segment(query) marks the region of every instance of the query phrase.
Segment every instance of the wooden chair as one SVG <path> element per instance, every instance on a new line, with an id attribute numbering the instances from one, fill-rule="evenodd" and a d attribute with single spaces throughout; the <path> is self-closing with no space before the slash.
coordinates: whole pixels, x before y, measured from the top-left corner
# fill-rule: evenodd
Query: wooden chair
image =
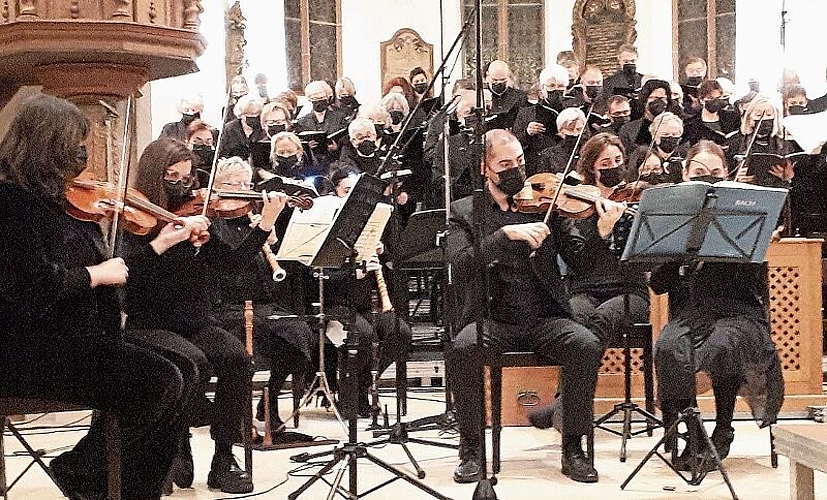
<path id="1" fill-rule="evenodd" d="M 90 409 L 62 402 L 27 398 L 0 398 L 0 498 L 9 499 L 8 493 L 35 464 L 39 465 L 66 497 L 69 493 L 64 491 L 50 467 L 43 459 L 46 452 L 41 449 L 35 450 L 27 441 L 24 436 L 9 418 L 14 415 L 74 411 L 81 411 Z M 121 483 L 120 428 L 116 417 L 112 414 L 103 414 L 105 430 L 106 457 L 108 480 L 108 500 L 121 500 Z M 8 483 L 6 475 L 4 438 L 6 428 L 18 440 L 32 460 L 15 479 Z"/>

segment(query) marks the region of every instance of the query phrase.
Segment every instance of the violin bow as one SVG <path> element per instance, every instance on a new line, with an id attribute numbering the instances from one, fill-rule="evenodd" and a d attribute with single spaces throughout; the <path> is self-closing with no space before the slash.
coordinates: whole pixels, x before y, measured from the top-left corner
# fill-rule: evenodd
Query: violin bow
<path id="1" fill-rule="evenodd" d="M 203 206 L 201 215 L 206 217 L 209 206 L 209 201 L 213 193 L 216 173 L 216 167 L 219 156 L 220 149 L 224 135 L 225 127 L 223 123 L 219 130 L 218 136 L 216 141 L 215 152 L 211 166 L 207 190 L 205 197 L 205 201 Z M 227 92 L 225 103 L 228 102 L 231 96 L 232 87 L 231 85 Z"/>
<path id="2" fill-rule="evenodd" d="M 560 181 L 556 189 L 550 205 L 547 211 L 543 221 L 547 226 L 550 221 L 551 215 L 562 191 L 563 185 L 566 177 L 572 169 L 574 157 L 577 155 L 582 138 L 583 135 L 588 126 L 588 118 L 591 114 L 595 104 L 593 101 L 589 108 L 584 125 L 576 140 L 575 145 L 569 157 L 568 161 L 560 179 Z"/>
<path id="3" fill-rule="evenodd" d="M 656 137 L 663 122 L 662 117 L 657 124 L 657 125 L 651 139 L 645 155 L 641 164 L 638 168 L 638 174 L 635 182 L 635 186 L 638 186 L 640 181 L 641 175 L 641 167 L 645 164 L 649 157 L 653 154 L 654 150 L 654 146 Z M 654 118 L 657 120 L 658 116 Z"/>
<path id="4" fill-rule="evenodd" d="M 131 94 L 127 99 L 122 138 L 115 205 L 116 209 L 115 208 L 110 228 L 108 254 L 108 258 L 113 258 L 115 254 L 119 233 L 120 215 L 124 208 L 125 204 L 130 163 L 127 155 L 129 139 L 129 128 L 134 98 Z M 111 113 L 114 109 L 106 104 L 105 108 Z M 107 163 L 111 152 L 107 150 Z M 105 104 L 101 101 L 101 105 Z"/>
<path id="5" fill-rule="evenodd" d="M 755 126 L 747 148 L 743 157 L 735 169 L 727 175 L 726 180 L 729 180 L 732 176 L 737 176 L 737 172 L 744 166 L 750 154 L 757 137 L 757 133 L 762 122 L 767 119 L 765 111 L 759 120 L 758 124 Z"/>

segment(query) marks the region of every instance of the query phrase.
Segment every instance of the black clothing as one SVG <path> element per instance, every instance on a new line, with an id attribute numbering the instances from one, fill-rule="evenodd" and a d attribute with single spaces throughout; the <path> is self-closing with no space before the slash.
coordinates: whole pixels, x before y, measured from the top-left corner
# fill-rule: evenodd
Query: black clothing
<path id="1" fill-rule="evenodd" d="M 764 426 L 775 422 L 783 401 L 783 381 L 779 359 L 771 336 L 763 297 L 766 284 L 764 266 L 755 264 L 702 263 L 700 268 L 695 264 L 681 275 L 679 264 L 669 264 L 662 266 L 653 273 L 650 284 L 655 293 L 669 293 L 671 320 L 661 331 L 655 347 L 655 363 L 658 376 L 658 397 L 661 402 L 691 399 L 694 395 L 695 384 L 694 373 L 699 370 L 707 371 L 715 385 L 737 377 L 755 418 Z M 730 412 L 729 407 L 715 410 Z"/>
<path id="2" fill-rule="evenodd" d="M 560 173 L 564 171 L 571 157 L 577 137 L 578 136 L 569 136 L 570 138 L 561 139 L 553 146 L 545 150 L 541 151 L 539 155 L 540 161 L 539 165 L 532 165 L 531 169 L 527 163 L 526 167 L 526 175 L 529 177 L 535 173 L 544 172 Z M 585 131 L 580 141 L 577 153 L 572 161 L 572 172 L 576 167 L 579 158 L 579 149 L 589 139 L 590 135 L 588 131 Z"/>
<path id="3" fill-rule="evenodd" d="M 179 140 L 186 143 L 188 140 L 188 135 L 187 130 L 188 124 L 180 120 L 176 122 L 171 122 L 164 125 L 158 138 L 166 137 Z"/>
<path id="4" fill-rule="evenodd" d="M 243 117 L 231 121 L 226 124 L 222 133 L 220 148 L 217 153 L 219 158 L 225 158 L 237 156 L 248 162 L 251 153 L 250 144 L 253 142 L 263 141 L 267 139 L 266 133 L 263 129 L 253 130 L 250 136 L 247 136 L 241 124 Z"/>
<path id="5" fill-rule="evenodd" d="M 756 137 L 749 154 L 760 153 L 767 153 L 781 155 L 788 154 L 795 151 L 796 146 L 780 137 L 773 136 L 762 138 Z M 752 134 L 744 135 L 742 132 L 731 137 L 729 142 L 730 146 L 726 152 L 730 171 L 737 168 L 740 162 L 734 156 L 746 154 Z M 790 188 L 790 183 L 768 173 L 763 176 L 756 174 L 753 184 L 769 187 L 780 188 Z"/>
<path id="6" fill-rule="evenodd" d="M 479 169 L 480 159 L 479 148 L 473 147 L 470 143 L 471 138 L 467 134 L 459 133 L 449 137 L 448 142 L 449 161 L 451 180 L 451 200 L 457 200 L 470 195 L 473 191 L 474 169 Z M 431 198 L 428 204 L 431 208 L 445 207 L 444 196 L 444 142 L 440 141 L 435 147 L 432 160 L 431 181 Z"/>
<path id="7" fill-rule="evenodd" d="M 560 139 L 557 133 L 556 119 L 560 111 L 540 104 L 535 105 L 524 107 L 519 111 L 514 123 L 513 132 L 522 145 L 525 157 L 526 167 L 526 173 L 539 171 L 543 162 L 540 153 L 556 144 Z M 546 129 L 544 133 L 529 135 L 526 130 L 530 122 L 537 122 L 543 124 Z"/>
<path id="8" fill-rule="evenodd" d="M 630 151 L 640 146 L 648 147 L 652 140 L 652 136 L 648 128 L 653 123 L 646 118 L 642 117 L 625 124 L 619 130 L 618 135 L 622 142 L 626 151 Z"/>
<path id="9" fill-rule="evenodd" d="M 719 120 L 716 122 L 703 122 L 700 113 L 696 115 L 691 115 L 684 121 L 684 131 L 683 138 L 690 146 L 694 145 L 702 139 L 707 139 L 712 140 L 726 150 L 729 144 L 725 135 L 738 130 L 740 126 L 740 118 L 737 112 L 722 110 L 718 114 Z"/>
<path id="10" fill-rule="evenodd" d="M 610 96 L 616 95 L 615 89 L 627 89 L 636 90 L 640 88 L 643 74 L 636 72 L 630 75 L 621 69 L 617 72 L 605 78 L 603 84 L 604 92 Z"/>
<path id="11" fill-rule="evenodd" d="M 492 102 L 490 114 L 498 114 L 503 115 L 502 119 L 498 121 L 500 128 L 504 128 L 509 129 L 513 127 L 518 111 L 522 108 L 529 105 L 525 92 L 519 89 L 508 87 L 501 95 L 497 95 L 492 92 Z"/>
<path id="12" fill-rule="evenodd" d="M 327 110 L 322 122 L 317 121 L 315 112 L 311 112 L 303 116 L 297 120 L 295 128 L 296 133 L 307 131 L 323 131 L 329 136 L 347 127 L 347 123 L 346 116 L 341 111 L 335 110 Z M 338 158 L 338 151 L 328 151 L 328 141 L 323 141 L 314 150 L 309 150 L 312 155 L 314 165 L 318 170 L 311 175 L 326 175 L 331 163 Z"/>
<path id="13" fill-rule="evenodd" d="M 500 228 L 505 225 L 540 220 L 541 217 L 504 210 L 486 203 L 484 237 L 480 244 L 481 255 L 475 255 L 473 246 L 472 199 L 466 198 L 454 203 L 454 227 L 449 236 L 448 248 L 454 271 L 455 287 L 448 294 L 454 301 L 457 314 L 454 331 L 459 332 L 447 357 L 448 373 L 452 378 L 462 437 L 469 438 L 475 436 L 481 423 L 482 397 L 481 357 L 476 342 L 476 322 L 480 320 L 481 306 L 486 297 L 480 278 L 483 272 L 489 272 L 491 318 L 484 320 L 486 334 L 495 352 L 518 348 L 534 350 L 562 364 L 564 368 L 562 387 L 564 410 L 564 434 L 587 435 L 591 430 L 593 398 L 602 351 L 598 338 L 584 327 L 571 320 L 568 299 L 556 260 L 559 253 L 569 263 L 589 255 L 590 243 L 582 238 L 571 221 L 557 218 L 552 219 L 551 234 L 536 252 L 536 257 L 529 257 L 531 250 L 527 243 L 509 240 Z"/>
<path id="14" fill-rule="evenodd" d="M 661 163 L 662 173 L 659 183 L 677 183 L 682 181 L 682 177 L 683 161 L 686 156 L 688 143 L 681 142 L 672 154 L 665 158 L 657 154 L 658 146 L 653 147 L 654 151 L 648 154 L 657 156 Z M 638 146 L 631 150 L 627 150 L 628 167 L 625 177 L 628 182 L 632 182 L 637 180 L 640 167 L 647 158 L 646 155 L 649 152 L 648 145 L 644 146 Z"/>
<path id="15" fill-rule="evenodd" d="M 125 343 L 120 336 L 120 312 L 113 287 L 102 286 L 92 289 L 87 267 L 103 261 L 103 243 L 98 225 L 69 218 L 59 204 L 41 199 L 12 183 L 0 182 L 0 281 L 3 285 L 0 295 L 0 396 L 49 399 L 87 406 L 116 414 L 120 425 L 123 498 L 160 498 L 162 484 L 174 459 L 176 438 L 184 431 L 183 413 L 185 403 L 181 375 L 171 363 L 148 351 Z M 80 444 L 70 454 L 78 459 L 72 472 L 85 492 L 103 494 L 106 490 L 106 466 L 103 455 Z M 86 443 L 101 437 L 91 430 Z"/>

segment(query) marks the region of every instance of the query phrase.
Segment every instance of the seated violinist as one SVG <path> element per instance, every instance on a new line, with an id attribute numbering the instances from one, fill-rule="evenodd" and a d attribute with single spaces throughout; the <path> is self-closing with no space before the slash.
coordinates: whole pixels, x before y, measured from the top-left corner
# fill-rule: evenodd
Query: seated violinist
<path id="1" fill-rule="evenodd" d="M 460 429 L 460 463 L 454 471 L 454 480 L 461 483 L 479 481 L 481 474 L 479 445 L 483 420 L 483 399 L 482 354 L 477 344 L 478 322 L 482 321 L 483 335 L 495 353 L 513 350 L 532 350 L 563 365 L 562 395 L 563 400 L 562 472 L 575 481 L 592 483 L 598 480 L 597 472 L 582 449 L 582 438 L 592 432 L 594 393 L 603 350 L 599 336 L 572 319 L 568 296 L 561 279 L 557 259 L 560 255 L 570 266 L 576 259 L 590 259 L 587 243 L 571 220 L 553 216 L 547 226 L 542 220 L 542 215 L 517 212 L 513 198 L 524 186 L 525 176 L 524 153 L 519 141 L 510 132 L 497 129 L 485 134 L 485 157 L 479 166 L 486 179 L 483 207 L 485 223 L 479 244 L 480 255 L 475 254 L 473 242 L 476 237 L 472 217 L 472 198 L 464 198 L 454 203 L 454 221 L 448 244 L 458 298 L 456 336 L 446 359 L 454 393 Z M 490 296 L 490 318 L 481 318 L 483 301 Z M 480 286 L 481 276 L 487 272 L 489 291 Z"/>
<path id="2" fill-rule="evenodd" d="M 274 271 L 261 251 L 256 257 L 237 268 L 234 272 L 219 273 L 214 283 L 216 300 L 214 310 L 221 324 L 242 341 L 245 337 L 243 309 L 245 301 L 252 300 L 254 309 L 253 326 L 254 359 L 263 359 L 270 370 L 269 388 L 270 426 L 273 432 L 281 430 L 283 423 L 279 416 L 278 395 L 288 375 L 294 374 L 294 383 L 301 383 L 297 376 L 304 376 L 310 368 L 310 362 L 317 349 L 318 337 L 304 320 L 295 318 L 267 319 L 274 315 L 299 314 L 302 306 L 302 274 L 289 272 L 284 281 L 276 282 L 273 277 Z M 248 163 L 236 157 L 220 160 L 217 166 L 215 185 L 218 190 L 246 190 L 251 186 L 252 169 Z M 216 218 L 210 229 L 217 237 L 232 246 L 240 244 L 255 229 L 261 217 L 250 212 L 234 218 Z M 257 420 L 264 421 L 264 400 L 261 399 L 257 411 Z M 276 243 L 276 234 L 272 233 L 265 244 L 273 248 Z"/>
<path id="3" fill-rule="evenodd" d="M 186 393 L 193 398 L 202 398 L 211 373 L 217 374 L 214 412 L 209 416 L 215 448 L 207 485 L 227 493 L 245 493 L 253 490 L 252 477 L 238 465 L 232 454 L 233 443 L 242 442 L 241 427 L 251 374 L 249 357 L 242 342 L 219 325 L 212 313 L 212 281 L 217 274 L 234 271 L 249 262 L 258 254 L 269 237 L 275 221 L 285 205 L 285 196 L 278 193 L 262 194 L 262 217 L 257 227 L 239 242 L 232 244 L 208 231 L 211 222 L 204 216 L 196 216 L 202 228 L 194 245 L 174 244 L 159 245 L 151 238 L 170 229 L 153 230 L 147 237 L 128 235 L 124 239 L 125 252 L 131 267 L 130 279 L 127 283 L 124 302 L 127 315 L 126 334 L 130 341 L 154 351 L 176 364 L 184 376 Z M 182 209 L 190 199 L 195 180 L 191 152 L 183 142 L 167 139 L 159 139 L 149 144 L 143 152 L 137 167 L 135 186 L 153 203 L 173 212 Z M 170 476 L 178 486 L 189 487 L 193 481 L 191 452 L 188 438 L 182 433 L 179 459 Z M 200 419 L 193 409 L 188 417 L 191 425 Z"/>
<path id="4" fill-rule="evenodd" d="M 721 459 L 727 458 L 734 436 L 732 422 L 737 393 L 743 392 L 755 418 L 762 427 L 775 423 L 783 400 L 783 381 L 779 359 L 771 336 L 763 297 L 766 290 L 766 271 L 761 264 L 699 262 L 684 265 L 680 262 L 664 264 L 652 273 L 650 285 L 655 294 L 669 293 L 671 321 L 660 331 L 655 348 L 654 359 L 657 377 L 657 389 L 665 427 L 669 427 L 677 418 L 680 412 L 692 405 L 695 394 L 695 372 L 702 371 L 708 373 L 712 381 L 716 415 L 711 441 Z M 714 182 L 725 178 L 728 172 L 723 151 L 712 141 L 701 141 L 689 150 L 686 165 L 682 172 L 683 180 L 701 180 Z M 690 470 L 691 449 L 687 446 L 673 465 L 679 470 Z M 715 466 L 702 442 L 700 451 L 708 466 Z M 694 421 L 690 419 L 689 433 L 699 432 Z"/>

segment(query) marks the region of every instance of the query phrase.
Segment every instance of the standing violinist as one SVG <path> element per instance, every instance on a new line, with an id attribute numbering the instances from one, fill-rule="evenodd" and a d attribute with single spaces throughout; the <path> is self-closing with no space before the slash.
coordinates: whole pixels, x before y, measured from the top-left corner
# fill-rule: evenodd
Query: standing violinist
<path id="1" fill-rule="evenodd" d="M 476 234 L 472 220 L 472 200 L 470 196 L 454 203 L 455 216 L 448 246 L 456 287 L 450 292 L 458 296 L 456 336 L 446 357 L 454 391 L 460 431 L 460 463 L 453 472 L 455 482 L 476 482 L 481 476 L 479 439 L 483 412 L 482 354 L 477 344 L 477 321 L 484 321 L 484 336 L 495 353 L 512 350 L 532 350 L 563 365 L 563 408 L 562 472 L 575 481 L 592 483 L 598 480 L 597 472 L 582 449 L 582 438 L 592 432 L 593 399 L 603 348 L 597 335 L 572 319 L 568 296 L 565 290 L 557 262 L 558 255 L 570 263 L 578 258 L 587 258 L 589 247 L 572 221 L 554 216 L 547 226 L 537 214 L 526 214 L 517 211 L 513 198 L 523 187 L 525 179 L 524 153 L 519 141 L 508 131 L 497 129 L 485 133 L 485 155 L 479 167 L 486 180 L 483 205 L 484 234 L 478 243 L 480 254 L 475 254 L 473 242 Z M 489 297 L 490 318 L 482 318 L 485 297 Z M 489 288 L 487 292 L 480 284 L 480 276 L 487 271 Z"/>
<path id="2" fill-rule="evenodd" d="M 240 442 L 246 394 L 251 376 L 249 357 L 242 342 L 220 326 L 211 313 L 212 299 L 210 278 L 217 272 L 232 272 L 255 257 L 269 237 L 275 220 L 284 206 L 284 197 L 273 193 L 262 196 L 262 218 L 258 227 L 234 247 L 212 233 L 198 242 L 201 246 L 179 244 L 166 247 L 157 245 L 147 237 L 130 236 L 124 240 L 132 270 L 132 278 L 126 286 L 127 335 L 137 343 L 149 347 L 177 364 L 181 359 L 196 362 L 200 383 L 206 383 L 212 371 L 218 377 L 211 433 L 216 445 L 207 485 L 227 493 L 244 493 L 252 491 L 253 486 L 251 476 L 238 466 L 232 454 L 233 443 Z M 190 198 L 194 180 L 191 153 L 183 142 L 167 139 L 159 139 L 149 144 L 142 154 L 137 168 L 135 187 L 156 204 L 171 211 L 179 210 Z M 178 469 L 182 474 L 173 474 L 172 479 L 180 486 L 187 487 L 192 481 L 192 462 L 188 440 L 182 434 L 182 454 Z M 205 230 L 210 223 L 206 218 L 199 216 Z M 203 395 L 204 389 L 203 384 L 195 390 L 187 388 Z M 195 421 L 198 415 L 191 415 L 191 421 Z"/>
<path id="3" fill-rule="evenodd" d="M 147 350 L 126 343 L 121 339 L 120 312 L 115 288 L 126 283 L 129 271 L 121 258 L 106 259 L 100 226 L 67 216 L 65 194 L 68 182 L 85 169 L 85 141 L 90 130 L 89 122 L 75 105 L 52 96 L 36 95 L 23 102 L 0 146 L 0 323 L 4 326 L 0 341 L 0 397 L 47 399 L 90 407 L 115 414 L 121 428 L 122 498 L 160 499 L 161 487 L 175 455 L 175 444 L 184 429 L 182 375 L 171 362 Z M 72 450 L 52 460 L 51 469 L 64 493 L 72 497 L 105 498 L 107 486 L 102 421 L 96 418 L 88 435 Z M 198 221 L 181 220 L 178 228 L 170 224 L 160 230 L 153 244 L 187 240 Z"/>
<path id="4" fill-rule="evenodd" d="M 625 245 L 621 234 L 615 231 L 618 224 L 631 224 L 631 219 L 624 212 L 626 208 L 625 204 L 608 201 L 613 197 L 625 174 L 624 152 L 622 143 L 616 135 L 602 132 L 588 140 L 582 148 L 577 170 L 583 179 L 583 185 L 598 186 L 601 199 L 595 205 L 595 213 L 585 219 L 577 220 L 575 224 L 584 240 L 586 259 L 576 259 L 569 265 L 567 274 L 573 319 L 587 327 L 598 336 L 604 348 L 624 325 L 646 322 L 649 314 L 648 291 L 644 274 L 620 265 L 620 253 Z M 546 428 L 560 424 L 559 412 L 562 407 L 558 399 L 552 404 L 529 413 L 529 419 L 535 427 Z"/>

